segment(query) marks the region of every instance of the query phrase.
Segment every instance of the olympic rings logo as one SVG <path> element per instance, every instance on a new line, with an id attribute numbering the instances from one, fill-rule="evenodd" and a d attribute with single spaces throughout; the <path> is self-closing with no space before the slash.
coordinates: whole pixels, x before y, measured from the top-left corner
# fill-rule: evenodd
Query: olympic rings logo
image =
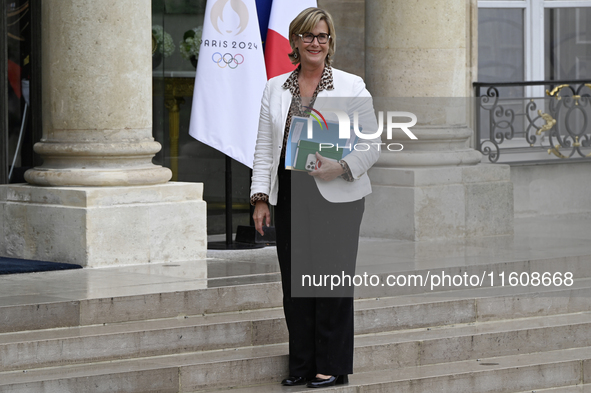
<path id="1" fill-rule="evenodd" d="M 244 62 L 244 55 L 240 54 L 233 55 L 229 53 L 225 53 L 223 56 L 220 52 L 215 52 L 212 56 L 212 61 L 217 64 L 221 68 L 227 68 L 234 69 Z"/>

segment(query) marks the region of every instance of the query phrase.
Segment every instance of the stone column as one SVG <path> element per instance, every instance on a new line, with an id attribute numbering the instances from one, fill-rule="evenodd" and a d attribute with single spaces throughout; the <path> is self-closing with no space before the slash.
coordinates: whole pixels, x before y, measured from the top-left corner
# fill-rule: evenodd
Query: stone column
<path id="1" fill-rule="evenodd" d="M 207 240 L 206 227 L 206 207 L 202 197 L 203 185 L 195 183 L 167 183 L 172 175 L 171 170 L 152 164 L 152 158 L 162 147 L 152 138 L 151 3 L 145 0 L 44 0 L 42 4 L 43 124 L 43 139 L 34 147 L 44 160 L 43 165 L 28 171 L 25 176 L 29 185 L 0 185 L 0 255 L 28 259 L 74 263 L 89 267 L 197 260 L 205 257 Z"/>
<path id="2" fill-rule="evenodd" d="M 35 145 L 35 150 L 44 160 L 43 165 L 28 171 L 24 177 L 31 184 L 49 186 L 122 186 L 166 183 L 172 176 L 170 169 L 154 165 L 151 160 L 161 147 L 152 136 L 151 9 L 145 0 L 43 0 L 42 7 L 43 124 L 43 139 Z"/>
<path id="3" fill-rule="evenodd" d="M 471 101 L 467 97 L 470 80 L 467 64 L 470 35 L 469 23 L 470 13 L 469 0 L 390 0 L 386 1 L 366 1 L 366 83 L 375 100 L 376 110 L 405 111 L 415 113 L 419 122 L 411 129 L 418 139 L 410 140 L 402 131 L 394 134 L 394 141 L 405 145 L 401 152 L 383 151 L 379 161 L 370 172 L 374 191 L 368 199 L 362 231 L 363 235 L 412 240 L 419 240 L 502 234 L 512 233 L 513 211 L 512 185 L 509 176 L 509 167 L 500 165 L 480 165 L 481 154 L 467 146 L 472 131 L 466 123 Z"/>

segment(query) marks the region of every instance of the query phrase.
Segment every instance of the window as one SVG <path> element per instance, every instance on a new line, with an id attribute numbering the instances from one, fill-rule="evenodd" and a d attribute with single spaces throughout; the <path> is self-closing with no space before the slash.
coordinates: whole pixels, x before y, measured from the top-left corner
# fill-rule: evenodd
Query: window
<path id="1" fill-rule="evenodd" d="M 488 0 L 479 2 L 479 49 L 478 82 L 499 82 L 580 79 L 591 78 L 591 1 L 587 0 L 567 1 L 563 0 Z"/>
<path id="2" fill-rule="evenodd" d="M 587 79 L 591 77 L 591 7 L 577 7 L 575 8 L 548 8 L 544 9 L 545 33 L 545 62 L 544 79 L 549 80 L 576 80 Z"/>
<path id="3" fill-rule="evenodd" d="M 544 161 L 569 158 L 582 159 L 591 157 L 591 137 L 588 133 L 588 120 L 591 116 L 590 105 L 579 105 L 580 95 L 588 94 L 589 88 L 584 86 L 591 78 L 591 0 L 484 0 L 478 2 L 478 82 L 476 86 L 477 103 L 476 124 L 478 149 L 492 162 L 505 162 Z M 561 84 L 569 85 L 561 93 Z M 568 95 L 579 98 L 561 99 Z"/>

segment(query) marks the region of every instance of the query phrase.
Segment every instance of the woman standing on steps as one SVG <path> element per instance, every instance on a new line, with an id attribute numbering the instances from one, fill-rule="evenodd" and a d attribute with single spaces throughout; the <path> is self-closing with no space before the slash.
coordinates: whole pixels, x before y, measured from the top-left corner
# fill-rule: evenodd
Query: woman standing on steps
<path id="1" fill-rule="evenodd" d="M 300 13 L 290 24 L 289 34 L 292 51 L 289 56 L 293 64 L 300 64 L 294 71 L 271 79 L 267 83 L 262 100 L 258 135 L 255 152 L 251 190 L 251 202 L 255 207 L 253 216 L 257 232 L 264 234 L 263 225 L 270 226 L 270 214 L 268 203 L 275 205 L 276 241 L 282 279 L 284 312 L 289 333 L 289 377 L 281 382 L 284 386 L 304 385 L 313 388 L 330 386 L 348 382 L 348 375 L 353 372 L 353 293 L 351 285 L 332 292 L 321 290 L 311 293 L 309 288 L 302 288 L 302 274 L 323 273 L 354 275 L 361 219 L 364 211 L 364 196 L 372 191 L 366 172 L 378 159 L 379 151 L 375 146 L 364 152 L 353 151 L 340 161 L 329 160 L 316 153 L 320 167 L 308 173 L 285 170 L 285 152 L 292 116 L 307 116 L 318 98 L 349 97 L 352 103 L 365 102 L 370 105 L 354 106 L 368 130 L 377 130 L 377 124 L 370 97 L 362 78 L 330 67 L 335 50 L 336 34 L 331 15 L 322 9 L 308 8 Z M 367 140 L 368 144 L 382 142 L 379 138 Z"/>

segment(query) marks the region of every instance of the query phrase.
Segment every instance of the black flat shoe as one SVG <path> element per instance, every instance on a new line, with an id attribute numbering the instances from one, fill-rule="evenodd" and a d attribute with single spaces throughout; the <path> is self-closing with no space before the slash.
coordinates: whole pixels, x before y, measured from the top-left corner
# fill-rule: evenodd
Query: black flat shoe
<path id="1" fill-rule="evenodd" d="M 308 388 L 319 388 L 328 387 L 336 385 L 344 384 L 348 383 L 348 375 L 340 375 L 336 376 L 331 376 L 330 378 L 326 379 L 315 378 L 306 384 Z"/>
<path id="2" fill-rule="evenodd" d="M 284 386 L 293 386 L 302 385 L 306 384 L 307 380 L 305 377 L 291 376 L 282 381 L 281 384 Z"/>

